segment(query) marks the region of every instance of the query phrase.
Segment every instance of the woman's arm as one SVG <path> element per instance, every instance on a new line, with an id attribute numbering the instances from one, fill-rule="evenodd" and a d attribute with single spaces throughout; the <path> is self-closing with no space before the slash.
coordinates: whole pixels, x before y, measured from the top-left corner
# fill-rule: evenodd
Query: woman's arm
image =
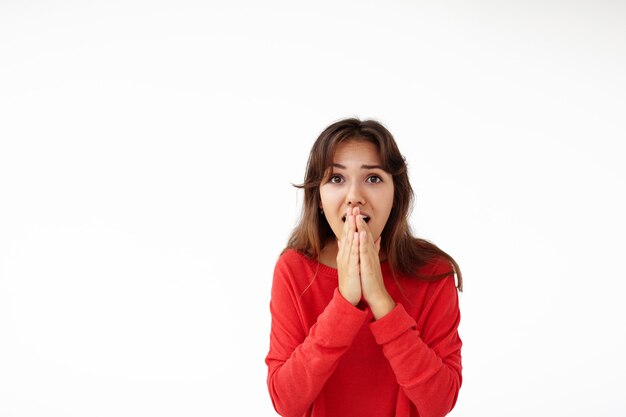
<path id="1" fill-rule="evenodd" d="M 268 388 L 275 410 L 281 415 L 287 417 L 302 417 L 316 399 L 327 380 L 335 369 L 341 357 L 351 345 L 354 338 L 367 319 L 367 312 L 358 309 L 350 303 L 335 289 L 333 297 L 310 330 L 304 328 L 298 301 L 300 294 L 293 288 L 288 269 L 279 260 L 274 275 L 270 307 L 272 318 L 269 353 L 266 358 L 268 369 Z"/>
<path id="2" fill-rule="evenodd" d="M 416 407 L 421 417 L 440 417 L 445 415 L 454 407 L 462 381 L 461 349 L 462 343 L 457 331 L 460 320 L 458 296 L 453 275 L 431 284 L 433 290 L 429 299 L 425 301 L 424 309 L 419 319 L 422 324 L 420 333 L 417 329 L 417 324 L 414 318 L 409 315 L 400 303 L 393 310 L 379 320 L 370 324 L 370 328 L 378 344 L 382 345 L 383 351 L 395 373 L 397 381 L 408 398 Z M 434 273 L 447 272 L 443 270 Z"/>

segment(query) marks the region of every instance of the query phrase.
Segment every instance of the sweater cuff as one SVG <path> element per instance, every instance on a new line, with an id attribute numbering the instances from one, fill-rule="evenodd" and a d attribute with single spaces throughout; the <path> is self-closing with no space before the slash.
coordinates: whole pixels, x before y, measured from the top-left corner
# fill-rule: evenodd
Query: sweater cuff
<path id="1" fill-rule="evenodd" d="M 410 329 L 415 329 L 417 325 L 414 319 L 409 315 L 401 304 L 396 304 L 396 307 L 383 317 L 369 324 L 372 333 L 376 341 L 380 345 L 385 344 L 395 339 Z"/>
<path id="2" fill-rule="evenodd" d="M 331 301 L 323 313 L 319 317 L 316 330 L 317 336 L 321 337 L 330 346 L 335 346 L 350 345 L 358 332 L 365 322 L 368 316 L 368 312 L 359 309 L 346 300 L 336 287 Z"/>

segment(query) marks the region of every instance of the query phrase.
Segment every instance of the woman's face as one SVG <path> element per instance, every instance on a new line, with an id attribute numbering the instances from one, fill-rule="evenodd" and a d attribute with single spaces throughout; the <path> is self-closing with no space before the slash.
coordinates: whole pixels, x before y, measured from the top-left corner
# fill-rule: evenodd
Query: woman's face
<path id="1" fill-rule="evenodd" d="M 356 138 L 348 140 L 339 144 L 336 148 L 332 165 L 320 186 L 321 207 L 330 226 L 336 237 L 341 236 L 344 224 L 346 207 L 359 207 L 361 214 L 365 216 L 374 241 L 380 236 L 387 221 L 393 205 L 394 189 L 392 176 L 382 169 L 382 164 L 376 145 L 365 140 Z"/>

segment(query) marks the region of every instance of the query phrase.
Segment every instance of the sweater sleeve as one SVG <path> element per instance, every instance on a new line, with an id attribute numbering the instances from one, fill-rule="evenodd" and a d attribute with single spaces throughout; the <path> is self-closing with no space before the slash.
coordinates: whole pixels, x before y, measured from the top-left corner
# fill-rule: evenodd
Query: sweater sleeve
<path id="1" fill-rule="evenodd" d="M 461 349 L 462 343 L 457 331 L 460 320 L 457 289 L 455 285 L 454 275 L 430 284 L 433 288 L 430 297 L 425 300 L 424 308 L 419 319 L 422 324 L 421 333 L 417 329 L 417 324 L 414 318 L 409 315 L 401 304 L 397 304 L 393 310 L 382 318 L 370 324 L 370 328 L 377 342 L 382 348 L 396 376 L 397 381 L 408 398 L 415 406 L 421 417 L 439 417 L 444 416 L 451 411 L 455 404 L 462 381 Z"/>
<path id="2" fill-rule="evenodd" d="M 310 407 L 335 369 L 342 355 L 347 351 L 359 330 L 366 323 L 367 311 L 362 311 L 351 304 L 335 289 L 331 300 L 310 329 L 304 329 L 298 302 L 300 295 L 295 291 L 284 270 L 277 266 L 275 271 L 271 294 L 270 309 L 272 316 L 269 353 L 266 358 L 268 369 L 268 387 L 274 408 L 281 415 L 287 417 L 301 417 Z"/>

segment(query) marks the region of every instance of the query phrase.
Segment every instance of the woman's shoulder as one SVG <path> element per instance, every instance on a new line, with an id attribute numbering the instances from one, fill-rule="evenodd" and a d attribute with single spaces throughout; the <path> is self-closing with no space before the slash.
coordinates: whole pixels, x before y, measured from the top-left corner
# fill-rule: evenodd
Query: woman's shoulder
<path id="1" fill-rule="evenodd" d="M 277 271 L 281 271 L 289 273 L 298 272 L 312 269 L 316 267 L 317 261 L 309 257 L 305 254 L 292 248 L 287 248 L 282 251 L 277 260 L 275 269 Z"/>
<path id="2" fill-rule="evenodd" d="M 452 264 L 448 259 L 443 256 L 435 256 L 416 268 L 415 275 L 423 277 L 428 277 L 434 279 L 438 277 L 443 278 L 447 276 L 454 275 L 454 268 Z"/>
<path id="3" fill-rule="evenodd" d="M 294 289 L 299 294 L 307 288 L 311 284 L 312 280 L 316 279 L 321 282 L 328 283 L 336 283 L 336 271 L 301 252 L 291 248 L 284 250 L 279 256 L 274 271 L 274 281 L 282 283 Z"/>
<path id="4" fill-rule="evenodd" d="M 456 292 L 457 288 L 457 275 L 453 263 L 444 256 L 437 256 L 432 258 L 416 269 L 415 276 L 416 280 L 423 291 L 430 296 L 443 292 Z"/>
<path id="5" fill-rule="evenodd" d="M 304 254 L 292 248 L 285 248 L 278 257 L 277 264 L 298 264 L 314 262 L 311 258 L 308 257 Z"/>
<path id="6" fill-rule="evenodd" d="M 417 304 L 425 306 L 430 306 L 437 300 L 446 304 L 453 302 L 457 296 L 457 279 L 453 265 L 445 256 L 438 256 L 432 258 L 419 267 L 413 277 L 403 282 L 406 288 L 412 287 L 414 291 L 412 300 L 420 300 Z"/>

